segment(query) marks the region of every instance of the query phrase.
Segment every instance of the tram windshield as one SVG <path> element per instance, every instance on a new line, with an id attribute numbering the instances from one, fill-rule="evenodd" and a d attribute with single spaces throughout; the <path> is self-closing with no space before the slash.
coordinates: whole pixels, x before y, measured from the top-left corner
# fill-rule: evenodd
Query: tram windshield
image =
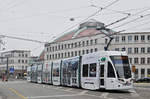
<path id="1" fill-rule="evenodd" d="M 131 71 L 129 63 L 128 58 L 127 56 L 110 56 L 111 59 L 115 67 L 117 74 L 118 78 L 127 78 L 125 79 L 131 78 Z"/>

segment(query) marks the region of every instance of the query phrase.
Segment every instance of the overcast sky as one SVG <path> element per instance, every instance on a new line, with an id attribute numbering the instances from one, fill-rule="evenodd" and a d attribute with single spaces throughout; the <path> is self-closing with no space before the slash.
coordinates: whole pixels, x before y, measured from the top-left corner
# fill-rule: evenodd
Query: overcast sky
<path id="1" fill-rule="evenodd" d="M 0 34 L 31 39 L 47 42 L 51 41 L 57 37 L 63 34 L 65 30 L 80 22 L 95 12 L 99 10 L 100 7 L 104 7 L 108 5 L 115 0 L 0 0 Z M 113 25 L 108 28 L 113 28 L 116 26 L 129 21 L 138 17 L 141 15 L 145 15 L 150 13 L 150 0 L 120 0 L 114 4 L 106 9 L 103 10 L 91 18 L 91 19 L 95 19 L 106 24 L 108 24 L 122 18 L 127 16 L 128 15 L 124 13 L 129 13 L 134 14 L 130 17 L 126 20 L 114 25 Z M 5 43 L 6 50 L 31 50 L 33 56 L 34 55 L 39 55 L 40 53 L 44 48 L 44 44 L 42 44 L 31 42 L 11 39 L 9 38 L 4 38 L 2 39 Z M 149 16 L 142 18 L 137 21 L 134 22 L 123 26 L 119 28 L 115 28 L 114 31 L 119 31 L 123 29 L 128 29 L 128 31 L 126 32 L 133 31 L 150 31 L 150 16 Z M 140 12 L 142 11 L 144 12 L 138 14 L 134 16 L 135 13 Z M 74 21 L 70 21 L 70 18 L 74 18 Z M 120 13 L 116 11 L 124 11 Z M 78 27 L 78 26 L 75 27 L 71 29 L 71 30 Z M 93 5 L 95 6 L 90 6 Z M 137 27 L 135 26 L 138 25 Z"/>

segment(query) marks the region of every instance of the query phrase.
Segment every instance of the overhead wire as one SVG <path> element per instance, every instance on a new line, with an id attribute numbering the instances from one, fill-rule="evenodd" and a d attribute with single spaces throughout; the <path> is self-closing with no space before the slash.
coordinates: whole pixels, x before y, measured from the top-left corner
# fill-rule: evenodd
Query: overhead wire
<path id="1" fill-rule="evenodd" d="M 21 40 L 33 42 L 38 43 L 47 43 L 45 42 L 41 42 L 43 41 L 29 39 L 25 38 L 12 36 L 6 35 L 0 35 L 0 37 L 4 37 L 8 38 Z"/>
<path id="2" fill-rule="evenodd" d="M 121 27 L 128 24 L 136 21 L 145 17 L 149 16 L 150 14 L 149 12 L 149 14 L 143 15 L 141 15 L 136 18 L 131 20 L 124 23 L 122 23 L 122 24 L 112 28 L 113 29 Z M 144 12 L 145 11 L 150 10 L 150 8 L 147 9 L 142 11 L 141 11 L 135 14 L 134 15 L 134 16 Z"/>
<path id="3" fill-rule="evenodd" d="M 63 34 L 69 30 L 84 22 L 88 20 L 90 18 L 94 16 L 100 12 L 101 11 L 114 4 L 120 0 L 116 0 L 112 2 L 106 6 L 93 13 L 89 16 L 86 18 L 82 20 L 78 23 L 68 28 L 62 32 L 60 33 Z"/>

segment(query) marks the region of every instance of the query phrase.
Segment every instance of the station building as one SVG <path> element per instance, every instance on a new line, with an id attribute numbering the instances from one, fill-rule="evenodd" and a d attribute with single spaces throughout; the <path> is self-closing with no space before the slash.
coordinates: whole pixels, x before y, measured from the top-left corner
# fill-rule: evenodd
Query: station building
<path id="1" fill-rule="evenodd" d="M 104 50 L 104 48 L 107 44 L 109 42 L 109 38 L 104 34 L 110 34 L 114 33 L 112 30 L 107 28 L 103 29 L 104 25 L 103 23 L 95 21 L 91 20 L 93 21 L 90 21 L 80 24 L 78 28 L 67 33 L 57 38 L 57 39 L 50 43 L 47 43 L 46 42 L 44 52 L 45 50 L 44 59 L 45 62 L 67 58 L 81 55 L 95 52 Z M 124 51 L 126 51 L 128 54 L 130 62 L 132 65 L 136 66 L 135 78 L 139 78 L 148 77 L 150 76 L 150 32 L 137 32 L 133 33 L 122 33 L 115 35 L 114 34 L 114 38 L 109 47 L 109 50 Z"/>

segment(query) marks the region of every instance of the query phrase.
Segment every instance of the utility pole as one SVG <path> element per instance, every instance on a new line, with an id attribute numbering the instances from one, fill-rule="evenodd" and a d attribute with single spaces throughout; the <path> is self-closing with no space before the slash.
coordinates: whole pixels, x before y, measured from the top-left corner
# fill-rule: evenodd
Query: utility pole
<path id="1" fill-rule="evenodd" d="M 6 57 L 7 61 L 6 66 L 6 81 L 8 81 L 8 73 L 9 75 L 8 68 L 8 64 L 9 60 L 8 62 L 8 57 Z"/>

